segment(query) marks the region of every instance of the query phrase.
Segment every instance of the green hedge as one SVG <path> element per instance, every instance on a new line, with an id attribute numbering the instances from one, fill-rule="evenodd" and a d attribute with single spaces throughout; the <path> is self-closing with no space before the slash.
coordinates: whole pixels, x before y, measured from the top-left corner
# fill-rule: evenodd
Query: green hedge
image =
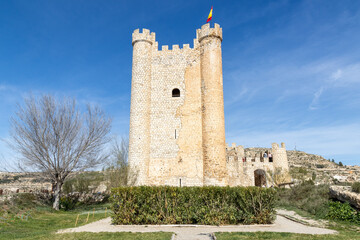
<path id="1" fill-rule="evenodd" d="M 126 187 L 114 188 L 111 195 L 113 216 L 113 224 L 205 224 L 210 225 L 233 224 L 265 224 L 272 223 L 275 217 L 275 212 L 274 208 L 276 199 L 276 190 L 256 187 L 171 187 L 167 186 L 155 187 L 141 186 L 143 187 Z"/>

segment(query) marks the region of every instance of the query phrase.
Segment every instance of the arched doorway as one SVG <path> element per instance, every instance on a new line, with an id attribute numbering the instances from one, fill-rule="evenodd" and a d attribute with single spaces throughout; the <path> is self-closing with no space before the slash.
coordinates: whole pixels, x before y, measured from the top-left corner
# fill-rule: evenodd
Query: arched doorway
<path id="1" fill-rule="evenodd" d="M 262 187 L 266 186 L 266 175 L 265 171 L 261 169 L 258 169 L 254 171 L 255 186 Z"/>

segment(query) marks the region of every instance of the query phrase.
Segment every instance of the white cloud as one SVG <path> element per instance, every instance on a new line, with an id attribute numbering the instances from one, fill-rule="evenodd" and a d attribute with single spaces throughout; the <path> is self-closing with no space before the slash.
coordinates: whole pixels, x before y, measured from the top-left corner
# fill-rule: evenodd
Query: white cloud
<path id="1" fill-rule="evenodd" d="M 314 93 L 313 99 L 310 105 L 309 106 L 309 110 L 315 110 L 319 108 L 319 99 L 322 94 L 324 90 L 324 87 L 321 87 L 319 90 Z"/>
<path id="2" fill-rule="evenodd" d="M 331 75 L 331 78 L 335 80 L 335 81 L 341 78 L 343 74 L 342 75 L 342 71 L 343 70 L 339 69 Z"/>
<path id="3" fill-rule="evenodd" d="M 328 82 L 335 87 L 348 87 L 354 84 L 360 83 L 360 64 L 359 62 L 351 64 L 347 65 L 346 65 L 332 73 L 331 72 L 330 78 Z"/>

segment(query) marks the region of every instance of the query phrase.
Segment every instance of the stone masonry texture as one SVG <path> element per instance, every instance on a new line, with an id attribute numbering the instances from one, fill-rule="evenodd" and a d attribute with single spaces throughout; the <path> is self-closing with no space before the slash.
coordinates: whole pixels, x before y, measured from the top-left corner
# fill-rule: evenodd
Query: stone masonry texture
<path id="1" fill-rule="evenodd" d="M 153 185 L 196 186 L 215 185 L 219 186 L 254 185 L 254 171 L 259 168 L 263 169 L 276 164 L 274 155 L 274 163 L 245 165 L 243 158 L 244 151 L 241 147 L 227 148 L 225 142 L 225 130 L 223 88 L 222 59 L 221 47 L 222 39 L 222 30 L 217 23 L 212 28 L 209 23 L 196 30 L 196 35 L 192 49 L 188 43 L 180 47 L 174 44 L 170 50 L 168 46 L 162 46 L 160 51 L 155 38 L 155 34 L 146 29 L 134 31 L 132 36 L 133 54 L 129 144 L 129 164 L 132 172 L 136 174 L 136 185 Z M 288 169 L 285 147 L 281 148 L 277 145 L 275 158 L 280 159 L 277 165 Z M 180 90 L 180 96 L 172 94 Z"/>

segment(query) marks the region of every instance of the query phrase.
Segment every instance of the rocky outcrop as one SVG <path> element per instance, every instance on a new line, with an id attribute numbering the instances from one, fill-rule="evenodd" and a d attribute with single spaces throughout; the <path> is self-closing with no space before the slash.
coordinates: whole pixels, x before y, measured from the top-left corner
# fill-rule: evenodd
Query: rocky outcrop
<path id="1" fill-rule="evenodd" d="M 330 194 L 332 198 L 339 200 L 343 202 L 347 202 L 354 207 L 360 210 L 360 194 L 353 192 L 351 192 L 351 187 L 343 186 L 331 186 L 330 189 Z"/>

